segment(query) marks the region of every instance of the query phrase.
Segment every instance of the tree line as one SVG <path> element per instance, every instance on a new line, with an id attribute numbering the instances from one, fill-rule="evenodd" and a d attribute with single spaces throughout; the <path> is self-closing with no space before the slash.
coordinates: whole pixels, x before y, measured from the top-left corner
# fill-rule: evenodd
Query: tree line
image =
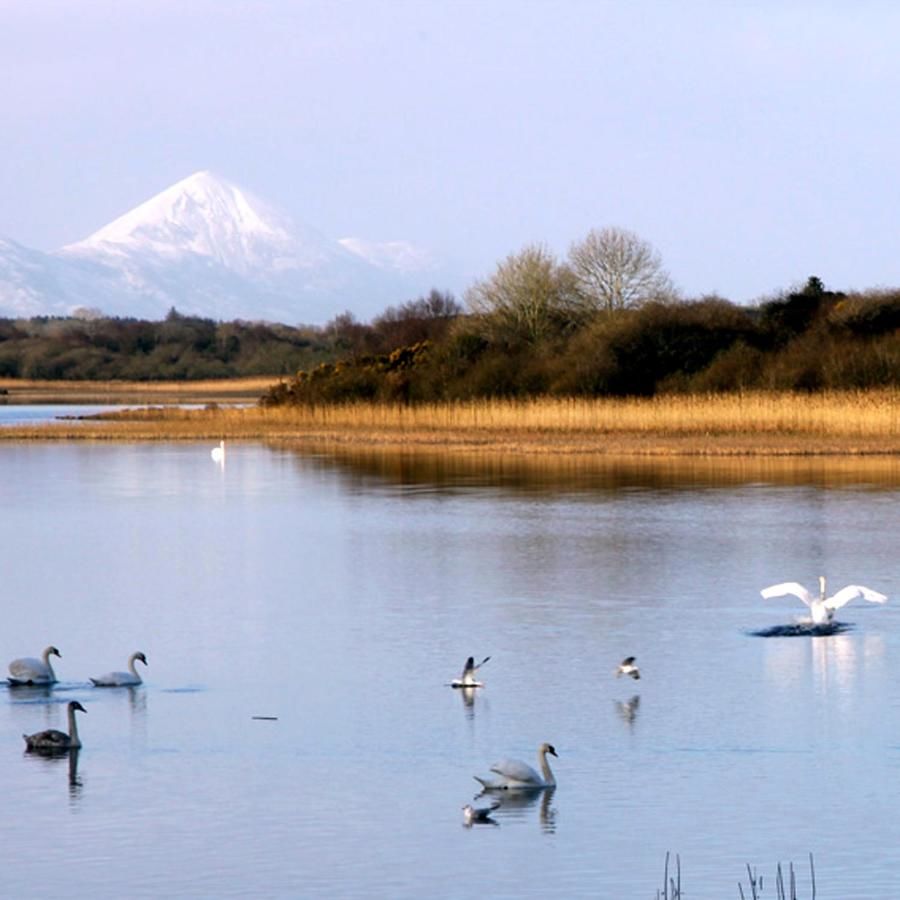
<path id="1" fill-rule="evenodd" d="M 439 290 L 389 308 L 366 324 L 344 312 L 322 327 L 236 321 L 225 323 L 179 314 L 174 308 L 162 322 L 102 317 L 88 310 L 72 318 L 0 319 L 0 378 L 172 380 L 268 375 L 285 377 L 263 400 L 267 403 L 313 403 L 368 399 L 416 402 L 492 396 L 569 395 L 643 395 L 679 391 L 724 391 L 757 388 L 816 390 L 896 385 L 900 379 L 900 290 L 844 292 L 827 289 L 819 277 L 746 307 L 717 296 L 684 299 L 676 290 L 655 248 L 630 231 L 610 228 L 592 231 L 560 260 L 542 245 L 530 245 L 497 264 L 493 272 L 470 287 L 461 301 Z"/>
<path id="2" fill-rule="evenodd" d="M 499 263 L 493 273 L 467 290 L 464 306 L 441 294 L 393 309 L 367 327 L 349 320 L 338 323 L 347 351 L 343 359 L 303 370 L 271 390 L 262 402 L 271 404 L 337 402 L 360 399 L 411 402 L 493 397 L 634 395 L 647 396 L 663 392 L 718 392 L 751 389 L 797 390 L 858 389 L 900 385 L 900 290 L 845 292 L 829 290 L 818 277 L 748 307 L 714 295 L 687 300 L 678 294 L 653 247 L 631 232 L 611 228 L 592 232 L 561 261 L 541 245 L 529 246 Z"/>
<path id="3" fill-rule="evenodd" d="M 319 329 L 239 321 L 223 323 L 203 318 L 182 315 L 173 308 L 163 321 L 83 316 L 69 318 L 41 317 L 26 319 L 0 319 L 0 377 L 52 380 L 132 380 L 139 381 L 213 379 L 260 375 L 287 375 L 335 357 L 340 351 Z"/>

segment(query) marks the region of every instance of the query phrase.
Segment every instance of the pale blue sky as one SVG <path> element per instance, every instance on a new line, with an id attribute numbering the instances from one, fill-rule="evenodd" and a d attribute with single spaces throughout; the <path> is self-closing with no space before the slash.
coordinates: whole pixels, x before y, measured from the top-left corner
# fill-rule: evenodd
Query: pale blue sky
<path id="1" fill-rule="evenodd" d="M 716 291 L 736 301 L 752 300 L 817 274 L 836 289 L 900 284 L 900 115 L 900 6 L 892 2 L 581 2 L 577 0 L 469 0 L 423 2 L 143 0 L 0 0 L 0 234 L 45 251 L 81 238 L 172 183 L 202 168 L 223 175 L 330 235 L 414 240 L 457 262 L 462 287 L 529 242 L 543 242 L 560 254 L 592 227 L 626 226 L 656 244 L 675 282 L 690 296 Z"/>

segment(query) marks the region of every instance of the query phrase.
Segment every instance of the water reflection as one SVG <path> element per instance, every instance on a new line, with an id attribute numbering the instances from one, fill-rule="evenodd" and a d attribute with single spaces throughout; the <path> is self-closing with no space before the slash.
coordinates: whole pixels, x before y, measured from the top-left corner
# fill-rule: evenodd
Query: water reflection
<path id="1" fill-rule="evenodd" d="M 80 753 L 80 748 L 69 751 L 68 782 L 69 786 L 70 800 L 76 800 L 80 795 L 82 786 L 82 781 L 78 774 L 78 765 Z"/>
<path id="2" fill-rule="evenodd" d="M 468 687 L 460 687 L 456 689 L 461 697 L 464 708 L 468 710 L 470 717 L 474 712 L 474 707 L 476 696 L 479 690 L 478 688 Z"/>
<path id="3" fill-rule="evenodd" d="M 617 712 L 620 717 L 629 727 L 633 727 L 637 717 L 640 704 L 640 695 L 635 695 L 626 701 L 615 701 L 615 707 Z"/>
<path id="4" fill-rule="evenodd" d="M 538 810 L 538 820 L 542 831 L 546 833 L 556 833 L 556 809 L 550 805 L 557 787 L 551 786 L 546 788 L 520 789 L 503 791 L 497 807 L 491 811 L 498 819 L 508 819 L 512 821 L 526 821 L 530 816 L 529 811 L 536 806 Z M 484 797 L 497 798 L 498 794 L 494 791 L 483 791 L 474 797 L 476 802 Z"/>
<path id="5" fill-rule="evenodd" d="M 626 489 L 682 489 L 759 484 L 826 487 L 862 486 L 883 489 L 900 486 L 900 461 L 892 457 L 740 457 L 636 456 L 618 457 L 599 454 L 557 455 L 531 455 L 502 452 L 451 454 L 420 450 L 360 449 L 338 445 L 324 447 L 315 455 L 282 442 L 271 442 L 270 446 L 295 452 L 305 468 L 310 466 L 326 471 L 340 471 L 349 481 L 351 488 L 363 492 L 380 483 L 398 487 L 407 492 L 436 489 L 444 492 L 480 488 L 576 492 L 615 491 Z"/>

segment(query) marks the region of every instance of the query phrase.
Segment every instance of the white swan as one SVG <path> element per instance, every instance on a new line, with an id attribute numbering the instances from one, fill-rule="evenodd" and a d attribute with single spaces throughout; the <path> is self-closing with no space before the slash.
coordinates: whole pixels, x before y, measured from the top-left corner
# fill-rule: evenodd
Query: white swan
<path id="1" fill-rule="evenodd" d="M 790 582 L 773 585 L 762 590 L 761 595 L 765 600 L 790 594 L 796 596 L 810 608 L 811 622 L 816 625 L 829 624 L 833 619 L 835 611 L 859 596 L 872 603 L 885 603 L 887 599 L 885 595 L 866 587 L 855 585 L 848 585 L 826 599 L 826 580 L 824 576 L 819 576 L 820 594 L 818 598 L 814 597 L 804 586 L 796 582 Z"/>
<path id="2" fill-rule="evenodd" d="M 76 711 L 87 712 L 78 701 L 70 701 L 67 706 L 69 734 L 55 729 L 50 729 L 29 735 L 22 734 L 28 751 L 63 751 L 80 748 L 82 746 L 79 738 L 75 716 Z"/>
<path id="3" fill-rule="evenodd" d="M 473 657 L 469 656 L 465 663 L 460 678 L 451 680 L 450 686 L 456 688 L 473 688 L 482 687 L 485 685 L 476 679 L 475 672 L 488 661 L 490 660 L 490 656 L 484 658 L 481 663 L 476 665 Z"/>
<path id="4" fill-rule="evenodd" d="M 497 778 L 474 776 L 486 791 L 501 790 L 530 789 L 539 789 L 555 787 L 556 782 L 546 757 L 548 753 L 556 757 L 557 753 L 552 745 L 548 743 L 542 743 L 538 749 L 538 756 L 541 774 L 525 763 L 517 760 L 505 760 L 497 763 L 491 767 L 490 771 L 496 774 Z"/>
<path id="5" fill-rule="evenodd" d="M 145 666 L 148 665 L 146 657 L 143 652 L 138 651 L 129 656 L 128 665 L 129 672 L 112 672 L 99 676 L 89 678 L 95 686 L 104 687 L 133 686 L 142 684 L 142 680 L 135 667 L 135 661 L 141 661 Z"/>
<path id="6" fill-rule="evenodd" d="M 474 824 L 489 824 L 496 825 L 497 823 L 490 815 L 502 805 L 499 801 L 495 801 L 488 807 L 473 807 L 470 803 L 463 806 L 464 825 L 469 828 Z"/>
<path id="7" fill-rule="evenodd" d="M 211 457 L 214 462 L 224 464 L 225 460 L 225 444 L 224 440 L 221 440 L 218 446 L 211 450 Z"/>
<path id="8" fill-rule="evenodd" d="M 622 675 L 626 675 L 636 680 L 640 679 L 640 672 L 638 668 L 635 664 L 635 657 L 629 656 L 623 660 L 621 664 L 617 668 L 615 673 L 617 678 Z"/>
<path id="9" fill-rule="evenodd" d="M 43 651 L 42 659 L 28 658 L 21 658 L 13 660 L 8 666 L 10 675 L 8 679 L 10 683 L 15 685 L 36 684 L 51 684 L 57 681 L 55 674 L 49 660 L 51 654 L 61 658 L 61 654 L 55 646 L 49 646 Z"/>

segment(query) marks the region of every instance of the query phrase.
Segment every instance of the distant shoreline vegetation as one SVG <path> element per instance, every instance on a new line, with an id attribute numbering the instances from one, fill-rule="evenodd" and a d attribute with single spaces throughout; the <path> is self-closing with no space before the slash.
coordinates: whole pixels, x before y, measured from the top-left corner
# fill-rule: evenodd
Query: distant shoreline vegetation
<path id="1" fill-rule="evenodd" d="M 560 263 L 540 246 L 530 247 L 500 263 L 493 274 L 467 291 L 465 306 L 440 290 L 388 309 L 366 324 L 346 312 L 322 327 L 236 321 L 225 323 L 181 314 L 174 309 L 160 322 L 105 317 L 86 309 L 73 318 L 0 319 L 0 379 L 160 382 L 273 376 L 282 379 L 260 397 L 265 406 L 358 402 L 427 403 L 493 398 L 649 396 L 714 392 L 859 390 L 900 387 L 900 289 L 845 293 L 829 290 L 814 276 L 803 287 L 745 307 L 715 296 L 689 300 L 678 297 L 647 246 L 630 233 L 609 229 L 572 248 L 569 263 Z M 639 259 L 630 263 L 616 255 L 612 275 L 600 265 L 612 251 L 603 241 L 622 240 Z"/>

